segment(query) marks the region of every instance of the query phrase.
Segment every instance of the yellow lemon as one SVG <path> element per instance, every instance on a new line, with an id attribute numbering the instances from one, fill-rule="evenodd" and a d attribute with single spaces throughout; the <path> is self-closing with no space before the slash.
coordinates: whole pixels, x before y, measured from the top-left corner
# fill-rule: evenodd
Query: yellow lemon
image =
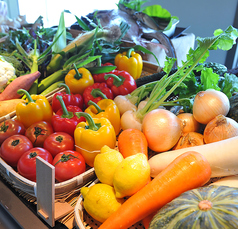
<path id="1" fill-rule="evenodd" d="M 134 194 L 147 184 L 150 179 L 150 167 L 146 155 L 142 153 L 138 153 L 138 154 L 130 156 L 124 159 L 117 167 L 114 175 L 113 182 L 114 187 L 116 192 L 116 197 L 118 198 L 122 198 L 128 196 L 130 196 Z"/>
<path id="2" fill-rule="evenodd" d="M 120 152 L 105 145 L 105 146 L 102 147 L 100 153 L 95 157 L 94 164 L 95 173 L 97 177 L 101 183 L 107 184 L 112 186 L 113 184 L 113 178 L 116 167 L 121 163 L 124 158 Z"/>
<path id="3" fill-rule="evenodd" d="M 116 198 L 115 193 L 115 191 L 113 187 L 109 185 L 100 183 L 98 183 L 90 187 L 84 187 L 81 189 L 81 193 L 84 199 L 83 204 L 84 207 L 88 214 L 94 218 L 96 220 L 100 222 L 104 222 L 109 216 L 119 208 L 124 201 L 124 199 L 120 199 Z"/>

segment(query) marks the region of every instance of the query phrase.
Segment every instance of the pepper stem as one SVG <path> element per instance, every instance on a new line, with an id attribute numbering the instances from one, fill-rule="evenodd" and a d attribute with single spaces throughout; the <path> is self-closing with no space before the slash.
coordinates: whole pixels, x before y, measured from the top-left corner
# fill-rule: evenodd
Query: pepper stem
<path id="1" fill-rule="evenodd" d="M 97 104 L 91 100 L 89 100 L 88 105 L 92 105 L 93 106 L 97 109 L 97 113 L 100 113 L 105 111 L 101 109 L 98 105 L 99 104 Z"/>
<path id="2" fill-rule="evenodd" d="M 94 98 L 100 97 L 104 99 L 107 99 L 107 96 L 98 88 L 94 89 L 92 89 L 91 94 Z"/>
<path id="3" fill-rule="evenodd" d="M 106 80 L 110 77 L 114 78 L 113 79 L 113 85 L 115 85 L 117 87 L 121 86 L 121 84 L 122 86 L 125 80 L 126 79 L 122 76 L 113 74 L 106 74 L 104 77 L 105 81 Z"/>
<path id="4" fill-rule="evenodd" d="M 76 112 L 75 114 L 78 118 L 83 117 L 85 118 L 88 123 L 87 129 L 94 130 L 92 131 L 97 131 L 101 126 L 101 125 L 97 123 L 98 124 L 96 124 L 90 114 L 83 112 Z"/>
<path id="5" fill-rule="evenodd" d="M 28 103 L 33 102 L 35 101 L 31 98 L 31 97 L 28 91 L 27 91 L 23 89 L 20 89 L 16 92 L 19 94 L 25 94 L 26 97 L 28 101 Z"/>
<path id="6" fill-rule="evenodd" d="M 69 89 L 68 85 L 67 85 L 64 83 L 60 83 L 57 85 L 60 89 L 60 87 L 64 87 L 66 94 L 71 95 L 70 89 Z"/>
<path id="7" fill-rule="evenodd" d="M 56 97 L 59 101 L 61 105 L 61 107 L 63 111 L 63 113 L 61 117 L 64 118 L 69 118 L 69 119 L 73 117 L 74 116 L 73 112 L 68 111 L 63 100 L 62 96 L 57 95 Z"/>
<path id="8" fill-rule="evenodd" d="M 131 57 L 131 52 L 134 51 L 134 48 L 130 48 L 127 52 L 126 56 L 129 58 Z"/>
<path id="9" fill-rule="evenodd" d="M 74 65 L 74 69 L 76 73 L 74 76 L 74 78 L 78 80 L 81 79 L 83 75 L 80 73 L 79 72 L 74 62 L 73 67 Z"/>

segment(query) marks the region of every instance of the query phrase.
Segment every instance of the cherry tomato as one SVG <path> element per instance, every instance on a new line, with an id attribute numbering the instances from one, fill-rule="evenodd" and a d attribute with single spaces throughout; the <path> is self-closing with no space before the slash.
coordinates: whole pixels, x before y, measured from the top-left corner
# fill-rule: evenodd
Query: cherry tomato
<path id="1" fill-rule="evenodd" d="M 13 167 L 17 166 L 17 163 L 19 159 L 22 155 L 23 154 L 30 149 L 33 148 L 33 144 L 32 143 L 26 136 L 17 134 L 18 135 L 13 135 L 8 138 L 2 143 L 1 148 L 1 155 L 0 155 L 6 163 Z"/>
<path id="2" fill-rule="evenodd" d="M 54 132 L 52 127 L 51 124 L 45 121 L 40 121 L 33 124 L 29 127 L 26 129 L 25 136 L 28 137 L 33 144 L 34 147 L 43 147 L 43 144 L 45 140 L 48 136 Z"/>
<path id="3" fill-rule="evenodd" d="M 38 156 L 42 158 L 46 161 L 52 164 L 53 160 L 53 158 L 51 154 L 46 149 L 39 147 L 34 147 L 24 153 L 20 158 L 17 165 L 17 169 L 20 175 L 32 181 L 36 181 L 36 156 Z"/>
<path id="4" fill-rule="evenodd" d="M 13 135 L 18 134 L 24 135 L 25 131 L 25 128 L 23 124 L 17 120 L 12 119 L 8 119 L 1 123 L 0 124 L 0 145 L 2 144 L 4 140 Z"/>
<path id="5" fill-rule="evenodd" d="M 57 154 L 66 150 L 74 150 L 74 140 L 72 136 L 67 133 L 63 132 L 54 132 L 54 133 L 50 135 L 46 138 L 44 142 L 43 147 L 51 153 L 54 158 Z"/>
<path id="6" fill-rule="evenodd" d="M 55 177 L 57 181 L 62 182 L 70 179 L 81 174 L 86 171 L 86 166 L 85 161 L 83 157 L 79 152 L 71 150 L 67 150 L 62 152 L 61 152 L 56 155 L 53 161 L 53 165 L 55 166 Z"/>

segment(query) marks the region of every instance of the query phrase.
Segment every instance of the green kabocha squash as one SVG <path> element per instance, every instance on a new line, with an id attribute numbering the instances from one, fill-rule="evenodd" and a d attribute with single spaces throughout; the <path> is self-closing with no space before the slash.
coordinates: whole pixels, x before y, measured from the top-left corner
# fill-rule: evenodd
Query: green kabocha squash
<path id="1" fill-rule="evenodd" d="M 203 187 L 191 190 L 184 193 L 170 202 L 158 211 L 150 223 L 149 229 L 194 229 L 238 229 L 238 188 L 233 188 L 225 186 L 219 186 L 211 185 L 209 186 Z"/>

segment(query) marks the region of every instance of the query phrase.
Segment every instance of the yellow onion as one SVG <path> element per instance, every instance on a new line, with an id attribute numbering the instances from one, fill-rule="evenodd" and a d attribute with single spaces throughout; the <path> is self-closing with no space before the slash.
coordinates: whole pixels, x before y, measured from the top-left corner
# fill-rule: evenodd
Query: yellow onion
<path id="1" fill-rule="evenodd" d="M 204 138 L 202 134 L 197 132 L 188 132 L 190 133 L 185 133 L 182 135 L 177 143 L 173 148 L 174 150 L 178 149 L 187 148 L 189 147 L 203 145 L 204 143 Z"/>
<path id="2" fill-rule="evenodd" d="M 230 107 L 230 103 L 228 98 L 223 92 L 212 89 L 207 89 L 209 90 L 198 92 L 196 96 L 195 97 L 193 107 L 193 115 L 194 117 L 199 123 L 206 124 L 218 115 L 222 114 L 222 115 L 226 116 L 228 114 Z"/>
<path id="3" fill-rule="evenodd" d="M 189 113 L 181 113 L 176 116 L 182 120 L 183 128 L 183 133 L 195 132 L 199 132 L 201 127 L 201 124 L 194 118 L 193 114 Z"/>
<path id="4" fill-rule="evenodd" d="M 206 125 L 203 135 L 204 135 L 204 140 L 206 144 L 223 140 L 237 136 L 238 136 L 238 123 L 234 120 L 228 117 L 226 117 L 223 115 L 218 115 Z"/>
<path id="5" fill-rule="evenodd" d="M 170 149 L 176 144 L 180 137 L 182 133 L 182 122 L 175 114 L 168 110 L 158 108 L 151 111 L 144 116 L 142 123 L 142 131 L 146 137 L 146 138 L 148 142 L 148 147 L 152 150 L 156 152 L 162 152 L 166 151 Z"/>

